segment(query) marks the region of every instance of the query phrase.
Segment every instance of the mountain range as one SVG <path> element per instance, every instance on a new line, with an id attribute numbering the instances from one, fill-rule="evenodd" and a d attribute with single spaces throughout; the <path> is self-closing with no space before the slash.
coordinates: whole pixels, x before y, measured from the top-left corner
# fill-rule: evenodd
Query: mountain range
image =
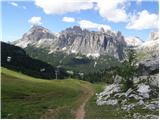
<path id="1" fill-rule="evenodd" d="M 89 31 L 85 29 L 84 30 L 82 29 L 78 26 L 74 26 L 63 31 L 58 33 L 54 33 L 45 28 L 41 26 L 33 26 L 29 31 L 22 36 L 22 38 L 14 42 L 15 45 L 20 47 L 25 48 L 30 45 L 39 48 L 44 48 L 48 50 L 48 54 L 56 52 L 61 52 L 69 54 L 74 53 L 76 54 L 79 53 L 83 55 L 89 56 L 98 57 L 101 55 L 106 55 L 113 56 L 118 59 L 122 59 L 123 57 L 123 50 L 126 45 L 126 41 L 125 43 L 124 38 L 121 33 L 122 32 L 108 31 L 104 31 L 102 28 L 101 31 Z"/>
<path id="2" fill-rule="evenodd" d="M 138 46 L 142 45 L 142 46 L 148 43 L 148 41 L 146 42 L 142 41 L 139 37 L 126 37 L 126 38 L 122 35 L 120 31 L 114 31 L 110 30 L 106 31 L 103 28 L 99 31 L 90 31 L 86 29 L 83 29 L 78 26 L 74 26 L 66 29 L 61 32 L 57 33 L 54 33 L 47 29 L 41 26 L 35 25 L 30 29 L 30 30 L 23 35 L 21 39 L 14 41 L 14 44 L 23 48 L 25 48 L 29 46 L 32 46 L 38 48 L 43 48 L 47 50 L 49 54 L 57 52 L 61 52 L 69 54 L 73 53 L 76 54 L 78 53 L 87 56 L 98 57 L 101 55 L 107 55 L 112 56 L 118 59 L 123 59 L 124 55 L 123 53 L 124 49 L 128 46 Z M 158 35 L 156 32 L 152 32 L 150 36 L 150 41 L 158 39 Z"/>
<path id="3" fill-rule="evenodd" d="M 157 61 L 159 56 L 158 49 L 158 45 L 159 45 L 158 41 L 159 39 L 158 32 L 152 32 L 149 37 L 147 41 L 143 41 L 138 37 L 124 37 L 120 31 L 115 31 L 111 30 L 105 31 L 103 28 L 99 31 L 90 31 L 86 29 L 83 29 L 78 26 L 74 26 L 66 29 L 61 32 L 57 33 L 52 32 L 46 28 L 42 27 L 43 26 L 34 25 L 31 29 L 22 36 L 22 38 L 13 42 L 14 45 L 24 48 L 27 54 L 33 58 L 41 60 L 50 64 L 54 66 L 60 66 L 65 68 L 69 70 L 72 70 L 80 72 L 85 72 L 90 71 L 90 72 L 101 69 L 102 70 L 118 64 L 118 61 L 122 61 L 125 56 L 125 52 L 126 48 L 134 48 L 137 52 L 137 57 L 140 64 L 148 59 L 153 60 L 153 56 L 156 56 Z"/>

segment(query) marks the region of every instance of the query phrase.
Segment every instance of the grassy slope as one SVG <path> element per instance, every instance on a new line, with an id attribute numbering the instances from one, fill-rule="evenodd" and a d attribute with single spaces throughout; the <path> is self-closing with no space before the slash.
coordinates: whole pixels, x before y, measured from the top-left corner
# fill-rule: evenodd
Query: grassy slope
<path id="1" fill-rule="evenodd" d="M 102 91 L 103 91 L 105 84 L 103 83 L 90 84 L 90 83 L 78 80 L 69 79 L 67 80 L 44 80 L 31 77 L 9 70 L 5 68 L 1 68 L 2 76 L 1 74 L 2 80 L 2 89 L 2 112 L 2 118 L 75 118 L 75 113 L 77 109 L 83 102 L 85 98 L 86 94 L 88 94 L 85 89 L 92 88 L 93 88 L 95 93 L 98 93 Z M 137 112 L 146 115 L 153 113 L 157 115 L 158 115 L 158 111 L 142 110 L 144 109 L 140 106 L 128 113 L 124 111 L 120 110 L 118 105 L 113 107 L 108 105 L 98 106 L 96 104 L 96 95 L 94 94 L 91 98 L 87 103 L 85 107 L 86 111 L 85 118 L 91 118 L 95 119 L 98 118 L 103 119 L 103 118 L 107 119 L 122 118 L 132 118 L 127 115 L 132 114 Z"/>
<path id="2" fill-rule="evenodd" d="M 84 84 L 89 86 L 92 85 L 88 83 L 83 81 L 70 79 L 66 80 L 46 80 L 38 79 L 24 75 L 23 74 L 12 71 L 5 68 L 1 68 L 2 76 L 1 74 L 2 80 L 1 78 L 2 89 L 1 87 L 2 93 L 2 118 L 74 118 L 74 112 L 78 105 L 82 103 L 76 100 L 82 95 L 84 90 L 83 86 Z"/>

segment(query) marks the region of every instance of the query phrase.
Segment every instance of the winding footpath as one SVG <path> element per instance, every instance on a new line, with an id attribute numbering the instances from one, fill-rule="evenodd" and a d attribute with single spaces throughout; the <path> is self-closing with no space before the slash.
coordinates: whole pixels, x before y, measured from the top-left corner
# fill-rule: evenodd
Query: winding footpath
<path id="1" fill-rule="evenodd" d="M 83 94 L 79 99 L 82 104 L 80 104 L 80 105 L 76 111 L 75 115 L 75 119 L 84 119 L 85 117 L 85 112 L 86 114 L 85 109 L 85 107 L 90 98 L 94 95 L 94 92 L 92 87 L 86 85 L 85 87 L 84 85 Z"/>
<path id="2" fill-rule="evenodd" d="M 81 86 L 82 94 L 78 99 L 76 102 L 77 102 L 78 107 L 75 109 L 74 116 L 75 119 L 84 119 L 85 117 L 85 112 L 86 114 L 85 107 L 90 98 L 94 95 L 94 91 L 91 85 L 84 84 L 82 85 Z M 55 117 L 53 113 L 56 111 L 57 111 L 63 107 L 59 107 L 56 109 L 48 109 L 41 117 L 41 119 L 46 119 L 50 118 L 54 119 Z"/>

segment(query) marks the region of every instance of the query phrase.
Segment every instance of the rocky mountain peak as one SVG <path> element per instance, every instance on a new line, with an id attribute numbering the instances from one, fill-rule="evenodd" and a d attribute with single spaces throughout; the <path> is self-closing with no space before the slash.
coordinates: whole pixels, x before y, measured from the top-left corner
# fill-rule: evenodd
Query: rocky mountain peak
<path id="1" fill-rule="evenodd" d="M 79 26 L 73 26 L 73 30 L 78 31 L 82 31 L 81 27 Z"/>
<path id="2" fill-rule="evenodd" d="M 43 27 L 44 26 L 37 25 L 33 25 L 29 31 L 31 32 L 38 31 L 42 31 L 49 32 L 49 30 L 48 29 Z"/>
<path id="3" fill-rule="evenodd" d="M 34 25 L 28 32 L 23 35 L 22 39 L 34 41 L 37 41 L 41 39 L 53 39 L 55 37 L 53 33 L 52 33 L 47 29 L 43 27 L 38 25 Z"/>
<path id="4" fill-rule="evenodd" d="M 45 44 L 46 46 L 46 41 L 47 43 L 48 44 L 47 40 L 48 41 L 51 40 L 55 39 L 56 37 L 56 35 L 51 32 L 47 29 L 43 27 L 38 25 L 35 25 L 31 27 L 28 32 L 24 33 L 21 39 L 18 40 L 13 42 L 14 45 L 19 46 L 23 48 L 25 48 L 29 45 L 33 45 L 37 46 L 38 43 L 38 46 Z"/>
<path id="5" fill-rule="evenodd" d="M 158 32 L 151 32 L 149 38 L 149 40 L 154 41 L 159 39 L 159 35 Z"/>
<path id="6" fill-rule="evenodd" d="M 142 41 L 139 37 L 135 36 L 133 37 L 129 36 L 131 37 L 127 37 L 126 36 L 125 41 L 127 45 L 127 46 L 131 46 L 136 47 L 134 46 L 139 46 L 143 43 L 143 39 Z"/>
<path id="7" fill-rule="evenodd" d="M 64 33 L 68 33 L 75 34 L 82 33 L 83 30 L 79 27 L 81 26 L 74 26 L 72 27 L 67 28 L 63 31 L 61 32 Z"/>
<path id="8" fill-rule="evenodd" d="M 59 32 L 58 37 L 47 29 L 41 26 L 34 26 L 26 33 L 25 33 L 21 39 L 15 42 L 15 46 L 16 45 L 24 48 L 30 45 L 47 49 L 49 53 L 52 53 L 58 51 L 64 52 L 68 54 L 73 53 L 77 54 L 78 53 L 88 56 L 95 56 L 106 55 L 113 56 L 118 59 L 122 59 L 123 57 L 123 49 L 126 45 L 123 35 L 119 32 L 115 32 L 110 30 L 106 31 L 102 30 L 103 31 L 90 31 L 85 29 L 81 29 L 79 26 L 75 26 L 68 28 L 61 32 Z"/>

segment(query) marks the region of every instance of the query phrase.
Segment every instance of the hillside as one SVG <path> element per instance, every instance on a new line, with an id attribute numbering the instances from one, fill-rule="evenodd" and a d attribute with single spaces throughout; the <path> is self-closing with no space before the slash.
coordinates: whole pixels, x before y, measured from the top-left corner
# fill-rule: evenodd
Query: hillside
<path id="1" fill-rule="evenodd" d="M 125 110 L 121 109 L 121 102 L 127 98 L 123 97 L 117 98 L 119 102 L 115 105 L 111 105 L 115 102 L 111 101 L 108 105 L 104 99 L 108 98 L 107 93 L 114 93 L 115 89 L 119 89 L 119 85 L 117 88 L 109 89 L 110 91 L 104 91 L 114 85 L 116 84 L 97 83 L 92 84 L 88 82 L 83 81 L 74 79 L 54 80 L 49 80 L 41 79 L 30 77 L 25 75 L 5 68 L 1 68 L 2 86 L 2 118 L 33 118 L 31 119 L 38 118 L 50 118 L 48 119 L 55 118 L 86 118 L 91 119 L 100 118 L 98 119 L 106 118 L 110 119 L 117 118 L 157 118 L 158 112 L 156 105 L 148 104 L 158 100 L 157 96 L 158 92 L 158 88 L 153 86 L 151 87 L 152 89 L 151 97 L 149 99 L 145 99 L 144 102 L 149 102 L 146 104 L 147 109 L 143 109 L 142 105 L 138 106 L 130 111 L 129 112 Z M 137 100 L 132 99 L 128 98 L 128 104 L 136 104 Z M 157 82 L 154 79 L 153 83 L 151 82 L 153 85 Z M 127 92 L 122 94 L 131 94 Z M 134 106 L 129 106 L 129 109 L 133 107 Z M 112 95 L 109 97 L 115 97 Z M 141 85 L 140 83 L 136 85 Z M 101 105 L 98 103 L 102 103 Z"/>
<path id="2" fill-rule="evenodd" d="M 27 54 L 22 48 L 3 42 L 0 43 L 1 45 L 1 64 L 2 66 L 10 69 L 18 71 L 31 76 L 46 79 L 54 79 L 55 77 L 55 72 L 58 71 L 58 78 L 64 78 L 68 75 L 67 74 L 64 69 L 60 68 L 57 68 L 40 60 L 31 58 Z"/>
<path id="3" fill-rule="evenodd" d="M 92 88 L 90 83 L 78 80 L 69 79 L 61 80 L 53 80 L 55 81 L 49 80 L 39 79 L 31 77 L 25 75 L 5 68 L 1 68 L 2 76 L 1 74 L 2 80 L 2 113 L 2 118 L 24 118 L 33 118 L 31 119 L 38 118 L 73 118 L 77 117 L 76 113 L 79 109 L 84 100 L 89 93 L 88 94 L 88 89 Z"/>
<path id="4" fill-rule="evenodd" d="M 86 74 L 95 72 L 106 69 L 111 67 L 116 66 L 119 64 L 118 60 L 117 60 L 113 57 L 105 55 L 101 55 L 101 56 L 97 58 L 87 57 L 81 54 L 67 54 L 59 52 L 48 54 L 47 50 L 40 48 L 36 48 L 32 46 L 27 46 L 29 47 L 25 48 L 24 49 L 28 55 L 32 58 L 41 60 L 51 65 L 56 66 L 60 66 L 68 70 L 78 73 L 82 73 Z"/>

